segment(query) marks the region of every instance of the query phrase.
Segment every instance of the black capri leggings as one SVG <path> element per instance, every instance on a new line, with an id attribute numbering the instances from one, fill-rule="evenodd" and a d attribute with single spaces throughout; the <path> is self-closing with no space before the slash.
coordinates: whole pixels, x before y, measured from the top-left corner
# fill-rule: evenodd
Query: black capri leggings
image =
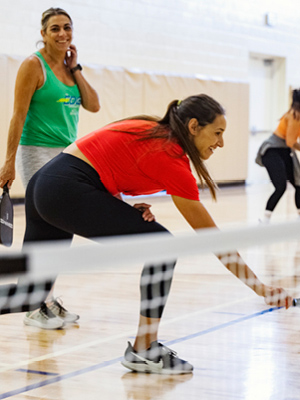
<path id="1" fill-rule="evenodd" d="M 71 240 L 74 234 L 89 238 L 93 238 L 120 235 L 140 234 L 154 232 L 168 232 L 163 226 L 156 222 L 148 222 L 143 220 L 141 212 L 135 208 L 111 195 L 103 185 L 96 170 L 83 161 L 69 154 L 61 153 L 38 171 L 32 178 L 27 187 L 25 203 L 26 211 L 26 228 L 24 240 L 24 245 L 29 242 L 56 240 Z M 174 268 L 176 261 L 159 265 L 145 266 L 142 272 L 140 288 L 141 296 L 141 315 L 152 318 L 161 318 L 171 284 Z"/>
<path id="2" fill-rule="evenodd" d="M 262 157 L 262 163 L 266 168 L 268 172 L 270 178 L 275 188 L 275 190 L 267 201 L 266 210 L 273 211 L 284 193 L 286 189 L 288 180 L 294 186 L 295 190 L 295 202 L 297 209 L 300 209 L 300 187 L 295 184 L 293 168 L 293 161 L 291 156 L 291 152 L 289 148 L 269 148 L 266 152 Z"/>

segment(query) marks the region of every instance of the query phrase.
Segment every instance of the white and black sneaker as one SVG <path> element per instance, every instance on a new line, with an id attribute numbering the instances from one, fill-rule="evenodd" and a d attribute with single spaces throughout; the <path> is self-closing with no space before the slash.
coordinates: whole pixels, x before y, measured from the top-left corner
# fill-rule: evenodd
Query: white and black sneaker
<path id="1" fill-rule="evenodd" d="M 24 320 L 24 324 L 27 325 L 37 327 L 43 329 L 59 329 L 63 328 L 64 324 L 64 321 L 60 318 L 53 314 L 51 310 L 49 309 L 45 303 L 43 303 L 40 309 L 39 309 L 32 311 L 26 313 Z"/>
<path id="2" fill-rule="evenodd" d="M 69 311 L 64 307 L 63 308 L 62 301 L 58 298 L 51 300 L 53 301 L 48 304 L 47 305 L 48 309 L 56 316 L 63 320 L 66 323 L 73 323 L 77 321 L 80 317 L 76 314 Z"/>
<path id="3" fill-rule="evenodd" d="M 177 357 L 177 353 L 156 341 L 151 343 L 151 346 L 147 350 L 140 352 L 135 351 L 130 342 L 129 342 L 122 361 L 122 365 L 133 371 L 146 373 L 167 374 L 181 374 L 192 373 L 193 369 L 193 366 L 187 362 Z"/>

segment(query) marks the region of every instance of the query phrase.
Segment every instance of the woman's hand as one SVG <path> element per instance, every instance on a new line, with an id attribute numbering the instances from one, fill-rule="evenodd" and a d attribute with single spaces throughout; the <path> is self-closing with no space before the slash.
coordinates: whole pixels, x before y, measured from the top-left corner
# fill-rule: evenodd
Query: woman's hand
<path id="1" fill-rule="evenodd" d="M 284 307 L 287 309 L 291 306 L 293 305 L 293 298 L 290 296 L 288 294 L 283 288 L 279 288 L 270 286 L 265 286 L 264 292 L 264 296 L 266 304 L 273 306 L 280 307 Z"/>
<path id="2" fill-rule="evenodd" d="M 77 65 L 77 61 L 78 53 L 75 45 L 71 44 L 66 54 L 65 60 L 66 64 L 69 68 L 70 70 L 76 66 Z"/>
<path id="3" fill-rule="evenodd" d="M 137 203 L 139 204 L 135 204 L 133 207 L 139 210 L 142 214 L 143 219 L 146 221 L 150 222 L 155 221 L 155 217 L 150 210 L 151 205 L 144 203 Z"/>
<path id="4" fill-rule="evenodd" d="M 0 188 L 4 188 L 3 187 L 6 183 L 8 184 L 8 188 L 10 189 L 15 178 L 15 169 L 14 165 L 11 165 L 7 163 L 5 163 L 3 167 L 0 170 Z"/>
<path id="5" fill-rule="evenodd" d="M 298 150 L 296 151 L 300 151 L 300 143 L 298 142 L 297 142 L 293 145 L 293 149 Z"/>

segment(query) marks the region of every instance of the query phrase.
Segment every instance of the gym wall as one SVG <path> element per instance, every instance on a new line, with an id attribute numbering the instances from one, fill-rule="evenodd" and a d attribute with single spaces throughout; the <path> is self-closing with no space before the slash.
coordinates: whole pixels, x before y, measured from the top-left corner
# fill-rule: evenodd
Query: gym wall
<path id="1" fill-rule="evenodd" d="M 84 74 L 100 94 L 102 109 L 98 114 L 91 114 L 82 110 L 80 116 L 79 135 L 83 135 L 116 119 L 141 113 L 162 115 L 169 101 L 196 93 L 204 92 L 211 95 L 223 104 L 227 111 L 228 127 L 225 136 L 225 148 L 218 150 L 207 164 L 216 181 L 239 181 L 247 178 L 247 167 L 249 127 L 249 87 L 248 83 L 249 55 L 255 53 L 262 55 L 281 57 L 286 60 L 285 81 L 286 91 L 282 94 L 288 107 L 288 87 L 299 87 L 298 69 L 300 54 L 300 33 L 298 26 L 300 11 L 297 0 L 289 0 L 282 6 L 282 0 L 257 0 L 245 3 L 238 0 L 138 0 L 66 0 L 55 4 L 47 0 L 0 2 L 0 82 L 1 86 L 0 97 L 0 164 L 4 162 L 8 126 L 12 113 L 14 84 L 18 67 L 24 58 L 37 50 L 36 44 L 40 39 L 40 21 L 42 12 L 50 7 L 63 7 L 71 16 L 74 23 L 74 40 L 79 52 L 79 61 L 84 67 Z M 18 177 L 12 189 L 12 196 L 19 197 L 25 195 Z"/>

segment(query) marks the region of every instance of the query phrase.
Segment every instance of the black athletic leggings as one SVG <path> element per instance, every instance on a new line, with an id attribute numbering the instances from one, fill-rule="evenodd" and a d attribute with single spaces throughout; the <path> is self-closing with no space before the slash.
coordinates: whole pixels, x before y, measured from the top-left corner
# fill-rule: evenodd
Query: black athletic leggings
<path id="1" fill-rule="evenodd" d="M 165 228 L 156 222 L 148 222 L 143 220 L 141 211 L 111 195 L 103 185 L 97 172 L 85 162 L 69 154 L 61 153 L 43 167 L 32 177 L 27 188 L 25 201 L 26 213 L 26 228 L 24 240 L 24 244 L 31 242 L 57 240 L 71 240 L 74 234 L 89 238 L 93 238 L 120 235 L 140 234 L 154 232 L 168 232 Z M 145 266 L 142 273 L 140 289 L 141 293 L 141 314 L 147 317 L 160 318 L 163 312 L 172 281 L 173 271 L 176 261 L 159 265 Z"/>
<path id="2" fill-rule="evenodd" d="M 300 186 L 295 185 L 294 175 L 293 168 L 293 161 L 291 155 L 291 150 L 288 148 L 269 148 L 266 152 L 262 157 L 262 163 L 266 168 L 268 172 L 270 178 L 275 188 L 275 190 L 267 201 L 266 210 L 273 211 L 284 193 L 286 189 L 288 180 L 294 186 L 295 190 L 295 202 L 297 209 L 300 209 Z"/>

